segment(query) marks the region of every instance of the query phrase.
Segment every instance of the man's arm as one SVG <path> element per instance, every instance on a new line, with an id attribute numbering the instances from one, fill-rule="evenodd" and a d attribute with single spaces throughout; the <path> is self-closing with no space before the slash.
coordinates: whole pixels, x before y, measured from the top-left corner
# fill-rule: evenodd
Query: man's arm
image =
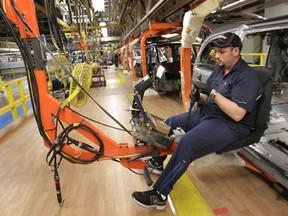
<path id="1" fill-rule="evenodd" d="M 244 109 L 240 107 L 234 102 L 221 95 L 220 93 L 216 93 L 216 95 L 213 99 L 214 101 L 223 112 L 235 121 L 237 122 L 241 120 L 245 115 L 247 111 Z M 200 90 L 201 94 L 200 95 L 200 100 L 204 102 L 211 93 L 213 89 L 208 85 L 199 81 L 195 80 L 197 81 L 193 81 L 194 87 L 199 90 Z"/>
<path id="2" fill-rule="evenodd" d="M 230 117 L 235 121 L 237 122 L 241 120 L 245 115 L 247 111 L 244 109 L 240 107 L 234 102 L 226 98 L 219 93 L 218 92 L 214 98 L 214 101 L 222 111 Z"/>

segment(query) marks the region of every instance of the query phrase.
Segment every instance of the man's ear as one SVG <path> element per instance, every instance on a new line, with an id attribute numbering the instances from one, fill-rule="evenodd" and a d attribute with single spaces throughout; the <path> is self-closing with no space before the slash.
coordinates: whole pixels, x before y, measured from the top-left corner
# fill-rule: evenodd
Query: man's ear
<path id="1" fill-rule="evenodd" d="M 234 57 L 235 56 L 240 55 L 240 51 L 239 47 L 234 47 L 233 52 Z"/>

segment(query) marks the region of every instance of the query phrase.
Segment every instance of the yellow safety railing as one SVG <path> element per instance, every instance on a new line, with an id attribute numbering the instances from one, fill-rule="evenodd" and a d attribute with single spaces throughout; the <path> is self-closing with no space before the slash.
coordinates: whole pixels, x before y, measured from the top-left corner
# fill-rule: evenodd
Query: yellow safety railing
<path id="1" fill-rule="evenodd" d="M 245 60 L 247 59 L 244 57 L 250 57 L 248 56 L 254 57 L 258 57 L 259 59 L 259 64 L 257 64 L 249 63 L 250 66 L 265 66 L 265 57 L 267 57 L 267 53 L 241 53 L 242 58 Z M 249 62 L 248 60 L 247 62 Z"/>
<path id="2" fill-rule="evenodd" d="M 11 68 L 11 71 L 3 72 L 2 70 L 1 75 L 5 76 L 3 75 L 11 75 L 14 79 L 15 75 L 19 74 L 23 74 L 27 72 L 24 70 L 16 70 L 13 68 Z"/>
<path id="3" fill-rule="evenodd" d="M 27 80 L 26 76 L 21 78 L 17 79 L 3 83 L 0 82 L 0 89 L 5 90 L 4 92 L 6 93 L 8 101 L 8 104 L 0 108 L 0 115 L 2 115 L 5 113 L 10 111 L 11 109 L 12 115 L 14 120 L 18 118 L 17 106 L 21 104 L 22 104 L 23 110 L 25 114 L 27 112 L 29 108 L 28 109 L 27 101 L 30 97 L 29 93 L 27 94 L 25 94 L 24 88 L 23 81 Z M 20 98 L 16 100 L 14 99 L 14 95 L 12 90 L 12 86 L 14 85 L 17 84 L 18 90 L 18 92 L 20 96 Z"/>
<path id="4" fill-rule="evenodd" d="M 0 75 L 0 92 L 4 91 L 3 90 L 2 83 L 2 79 Z"/>

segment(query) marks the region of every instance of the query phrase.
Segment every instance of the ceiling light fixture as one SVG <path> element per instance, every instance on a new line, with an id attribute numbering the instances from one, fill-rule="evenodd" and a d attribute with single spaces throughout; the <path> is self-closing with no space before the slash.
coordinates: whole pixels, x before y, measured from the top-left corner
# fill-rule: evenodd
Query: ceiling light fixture
<path id="1" fill-rule="evenodd" d="M 108 32 L 107 28 L 101 28 L 101 33 L 103 37 L 107 37 L 108 36 Z M 100 22 L 99 25 L 102 26 L 106 26 L 106 23 L 104 22 Z"/>
<path id="2" fill-rule="evenodd" d="M 168 34 L 162 35 L 162 37 L 167 38 L 173 38 L 171 37 L 179 36 L 179 34 L 177 33 L 171 33 L 173 34 Z"/>
<path id="3" fill-rule="evenodd" d="M 221 10 L 230 11 L 236 9 L 237 9 L 244 6 L 248 4 L 250 4 L 256 1 L 257 0 L 239 0 L 222 7 Z"/>
<path id="4" fill-rule="evenodd" d="M 92 0 L 92 5 L 95 11 L 105 11 L 105 7 L 104 0 Z"/>

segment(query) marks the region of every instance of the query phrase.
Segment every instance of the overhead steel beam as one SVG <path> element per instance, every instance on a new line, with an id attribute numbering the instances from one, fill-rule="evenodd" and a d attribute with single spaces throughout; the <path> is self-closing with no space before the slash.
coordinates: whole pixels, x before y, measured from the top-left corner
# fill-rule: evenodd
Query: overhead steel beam
<path id="1" fill-rule="evenodd" d="M 162 21 L 175 13 L 191 3 L 194 5 L 196 5 L 203 2 L 203 0 L 180 0 L 182 1 L 176 0 L 162 0 L 157 2 L 141 20 L 123 39 L 121 42 L 122 43 L 136 31 L 147 19 L 152 17 L 153 16 L 157 17 L 157 21 Z M 158 9 L 162 8 L 161 9 L 161 10 Z"/>
<path id="2" fill-rule="evenodd" d="M 241 12 L 245 12 L 254 13 L 265 9 L 266 8 L 281 4 L 282 3 L 287 3 L 287 0 L 275 0 L 267 2 L 251 7 L 247 9 L 242 10 Z"/>
<path id="3" fill-rule="evenodd" d="M 160 22 L 161 21 L 162 21 L 178 11 L 182 9 L 187 5 L 193 2 L 193 3 L 198 4 L 196 3 L 200 1 L 202 2 L 204 0 L 180 0 L 182 1 L 172 0 L 171 2 L 171 0 L 161 8 L 161 11 L 158 11 L 156 15 Z"/>
<path id="4" fill-rule="evenodd" d="M 236 9 L 240 9 L 239 8 L 252 3 L 256 2 L 258 0 L 242 0 L 234 2 L 233 2 L 222 7 L 221 10 L 226 11 L 231 11 Z"/>
<path id="5" fill-rule="evenodd" d="M 104 28 L 122 28 L 128 25 L 129 24 L 110 24 L 112 25 L 100 26 L 89 26 L 85 28 L 88 30 L 92 30 Z M 68 27 L 70 28 L 65 28 L 61 30 L 64 32 L 68 32 L 77 31 L 78 29 L 79 28 L 74 28 Z"/>
<path id="6" fill-rule="evenodd" d="M 125 4 L 124 5 L 121 9 L 119 20 L 118 22 L 121 23 L 123 16 L 128 5 L 129 0 L 126 0 Z"/>
<path id="7" fill-rule="evenodd" d="M 122 40 L 121 43 L 123 43 L 135 30 L 151 16 L 158 10 L 168 1 L 170 0 L 161 0 L 157 2 L 153 7 L 140 21 Z"/>

